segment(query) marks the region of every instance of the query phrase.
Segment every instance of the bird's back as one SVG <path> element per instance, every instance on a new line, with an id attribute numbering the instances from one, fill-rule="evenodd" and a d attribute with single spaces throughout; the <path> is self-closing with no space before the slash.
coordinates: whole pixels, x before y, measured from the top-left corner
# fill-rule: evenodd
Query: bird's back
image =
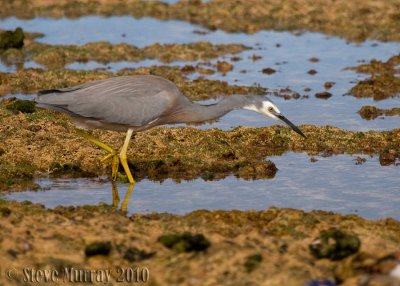
<path id="1" fill-rule="evenodd" d="M 74 87 L 41 91 L 36 101 L 39 107 L 61 111 L 80 118 L 94 120 L 100 123 L 132 126 L 143 126 L 155 120 L 167 112 L 177 102 L 183 97 L 175 84 L 168 80 L 157 76 L 141 75 L 134 76 L 123 76 L 110 78 L 87 83 Z"/>

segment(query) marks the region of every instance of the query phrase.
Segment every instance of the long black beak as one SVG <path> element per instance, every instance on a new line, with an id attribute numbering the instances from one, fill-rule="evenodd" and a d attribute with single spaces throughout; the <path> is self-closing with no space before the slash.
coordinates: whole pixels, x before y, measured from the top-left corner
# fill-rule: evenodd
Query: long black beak
<path id="1" fill-rule="evenodd" d="M 295 132 L 302 136 L 302 137 L 307 138 L 299 128 L 290 121 L 284 116 L 280 114 L 275 114 L 275 116 L 292 128 Z"/>

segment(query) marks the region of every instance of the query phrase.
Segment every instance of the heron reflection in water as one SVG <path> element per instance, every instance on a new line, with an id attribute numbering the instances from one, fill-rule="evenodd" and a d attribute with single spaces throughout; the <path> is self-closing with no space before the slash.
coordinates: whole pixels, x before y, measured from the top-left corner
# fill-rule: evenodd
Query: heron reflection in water
<path id="1" fill-rule="evenodd" d="M 91 82 L 68 88 L 53 89 L 40 91 L 36 100 L 38 107 L 55 110 L 70 115 L 76 124 L 78 134 L 110 153 L 100 160 L 112 159 L 112 177 L 115 182 L 117 177 L 119 164 L 121 163 L 130 183 L 134 185 L 134 180 L 129 168 L 127 160 L 127 153 L 128 145 L 133 134 L 157 126 L 167 124 L 204 122 L 218 118 L 235 109 L 245 109 L 260 113 L 268 117 L 285 123 L 301 136 L 306 137 L 302 131 L 281 114 L 277 106 L 266 97 L 258 95 L 232 95 L 225 97 L 216 104 L 202 105 L 193 102 L 183 95 L 174 83 L 161 77 L 148 75 L 137 75 L 115 77 Z M 82 130 L 88 128 L 126 132 L 126 137 L 123 145 L 119 153 L 109 146 L 87 134 Z"/>
<path id="2" fill-rule="evenodd" d="M 130 184 L 121 204 L 120 209 L 120 210 L 124 212 L 128 212 L 128 205 L 132 192 L 134 188 L 134 184 Z M 112 184 L 112 206 L 117 209 L 120 203 L 120 199 L 116 181 L 113 181 Z"/>

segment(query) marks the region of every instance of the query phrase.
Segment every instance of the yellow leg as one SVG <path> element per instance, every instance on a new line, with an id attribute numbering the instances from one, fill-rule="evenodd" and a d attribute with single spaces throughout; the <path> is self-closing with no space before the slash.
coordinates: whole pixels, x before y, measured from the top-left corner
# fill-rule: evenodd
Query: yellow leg
<path id="1" fill-rule="evenodd" d="M 91 142 L 95 144 L 101 148 L 105 150 L 114 155 L 115 153 L 116 155 L 116 151 L 109 146 L 93 137 L 83 131 L 79 129 L 76 129 L 77 134 L 81 136 Z"/>
<path id="2" fill-rule="evenodd" d="M 133 130 L 129 129 L 128 128 L 125 141 L 121 149 L 119 156 L 122 165 L 124 169 L 130 183 L 130 184 L 134 184 L 135 181 L 134 180 L 129 168 L 127 161 L 127 155 L 126 155 L 128 147 L 131 137 L 133 133 Z"/>
<path id="3" fill-rule="evenodd" d="M 118 172 L 119 163 L 119 159 L 116 151 L 109 146 L 102 142 L 89 135 L 83 131 L 79 129 L 76 129 L 77 134 L 78 134 L 87 140 L 95 144 L 104 150 L 108 151 L 110 154 L 101 159 L 102 162 L 112 157 L 113 157 L 112 168 L 112 177 L 114 181 L 116 180 Z"/>

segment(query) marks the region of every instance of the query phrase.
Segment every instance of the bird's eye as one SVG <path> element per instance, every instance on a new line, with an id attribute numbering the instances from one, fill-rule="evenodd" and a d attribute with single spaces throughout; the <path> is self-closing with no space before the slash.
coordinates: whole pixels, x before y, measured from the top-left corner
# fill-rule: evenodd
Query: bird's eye
<path id="1" fill-rule="evenodd" d="M 272 113 L 273 111 L 274 113 L 274 108 L 272 107 L 270 107 L 269 106 L 268 111 Z"/>

